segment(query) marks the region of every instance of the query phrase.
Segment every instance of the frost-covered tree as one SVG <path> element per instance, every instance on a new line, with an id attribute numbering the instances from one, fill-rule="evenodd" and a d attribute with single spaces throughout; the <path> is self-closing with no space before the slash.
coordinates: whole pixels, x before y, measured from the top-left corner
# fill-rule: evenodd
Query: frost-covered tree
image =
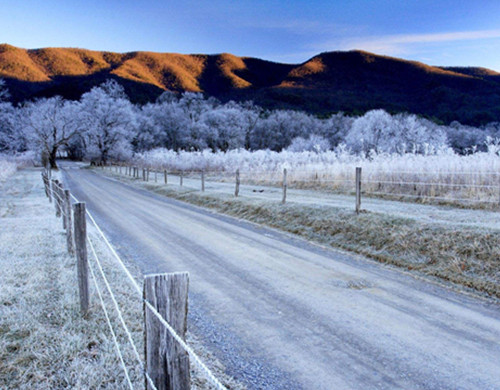
<path id="1" fill-rule="evenodd" d="M 362 152 L 366 154 L 373 152 L 376 153 L 427 153 L 447 147 L 447 138 L 443 129 L 429 121 L 418 117 L 414 115 L 404 114 L 399 114 L 393 117 L 383 110 L 373 110 L 354 120 L 352 127 L 345 139 L 346 146 L 356 153 Z"/>
<path id="2" fill-rule="evenodd" d="M 373 110 L 358 118 L 353 122 L 352 127 L 345 139 L 345 144 L 355 152 L 363 152 L 367 153 L 371 151 L 377 152 L 388 151 L 389 146 L 396 135 L 393 121 L 391 115 L 381 109 L 379 110 Z"/>
<path id="3" fill-rule="evenodd" d="M 354 121 L 354 118 L 346 116 L 341 112 L 323 120 L 316 120 L 318 129 L 317 128 L 316 134 L 320 135 L 325 138 L 333 148 L 343 142 L 346 136 L 350 130 Z"/>
<path id="4" fill-rule="evenodd" d="M 135 113 L 134 108 L 128 99 L 122 87 L 116 82 L 112 80 L 106 82 L 99 87 L 95 87 L 89 92 L 83 95 L 80 102 L 80 122 L 85 130 L 84 136 L 86 141 L 86 157 L 95 160 L 105 163 L 111 158 L 120 159 L 129 156 L 131 152 L 131 146 L 130 142 L 133 136 L 132 131 L 134 127 Z"/>
<path id="5" fill-rule="evenodd" d="M 199 121 L 203 123 L 201 134 L 206 141 L 208 147 L 215 151 L 219 150 L 224 152 L 233 149 L 243 148 L 245 144 L 246 133 L 248 128 L 248 123 L 241 108 L 236 106 L 223 106 L 216 109 L 204 112 L 201 116 Z"/>
<path id="6" fill-rule="evenodd" d="M 428 120 L 416 116 L 412 114 L 398 114 L 393 117 L 395 129 L 396 133 L 392 141 L 392 145 L 385 151 L 396 152 L 402 154 L 407 152 L 416 153 L 426 153 L 429 149 L 438 150 L 448 147 L 448 140 L 444 129 Z"/>
<path id="7" fill-rule="evenodd" d="M 270 113 L 263 119 L 258 122 L 253 131 L 250 137 L 250 141 L 251 149 L 270 149 L 276 151 L 282 150 L 290 145 L 293 139 L 299 136 L 306 136 L 309 134 L 317 132 L 317 120 L 311 116 L 302 112 L 286 110 L 277 110 Z"/>
<path id="8" fill-rule="evenodd" d="M 13 150 L 17 149 L 17 139 L 20 137 L 16 137 L 13 129 L 15 113 L 13 106 L 9 103 L 6 102 L 9 95 L 3 79 L 0 79 L 0 152 L 9 150 Z"/>
<path id="9" fill-rule="evenodd" d="M 20 109 L 18 116 L 17 128 L 22 132 L 25 141 L 29 148 L 37 152 L 42 156 L 42 160 L 47 159 L 50 164 L 51 168 L 57 168 L 56 160 L 58 151 L 67 144 L 79 129 L 77 121 L 78 115 L 77 103 L 67 101 L 57 96 L 49 99 L 41 99 L 34 102 L 25 103 Z"/>
<path id="10" fill-rule="evenodd" d="M 15 130 L 15 125 L 17 121 L 16 111 L 13 106 L 9 103 L 5 102 L 0 102 L 0 152 L 22 150 L 24 145 L 23 140 Z"/>
<path id="11" fill-rule="evenodd" d="M 186 111 L 179 103 L 178 99 L 164 99 L 154 104 L 148 104 L 142 107 L 138 114 L 137 120 L 138 122 L 137 127 L 138 129 L 135 142 L 136 146 L 139 150 L 145 150 L 157 147 L 165 147 L 176 151 L 189 147 L 188 142 L 188 129 L 195 121 L 190 118 Z M 173 97 L 171 94 L 166 96 Z"/>
<path id="12" fill-rule="evenodd" d="M 328 151 L 332 148 L 329 141 L 323 137 L 315 134 L 311 134 L 307 139 L 302 137 L 297 137 L 293 139 L 291 144 L 287 150 L 294 152 L 302 152 L 306 151 L 319 153 Z"/>
<path id="13" fill-rule="evenodd" d="M 457 121 L 454 121 L 449 125 L 445 129 L 450 146 L 457 152 L 461 154 L 469 154 L 479 150 L 485 150 L 486 148 L 485 144 L 487 136 L 496 137 L 495 124 L 493 123 L 486 126 L 482 130 L 471 126 L 463 125 Z"/>

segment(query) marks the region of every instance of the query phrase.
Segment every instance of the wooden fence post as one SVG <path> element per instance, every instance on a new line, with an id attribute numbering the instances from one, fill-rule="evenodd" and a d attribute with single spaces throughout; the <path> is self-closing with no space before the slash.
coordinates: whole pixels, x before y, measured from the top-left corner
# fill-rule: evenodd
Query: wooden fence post
<path id="1" fill-rule="evenodd" d="M 204 192 L 205 190 L 205 174 L 204 170 L 202 170 L 201 175 L 201 191 Z"/>
<path id="2" fill-rule="evenodd" d="M 282 182 L 283 191 L 282 204 L 284 204 L 286 203 L 287 187 L 287 170 L 285 167 L 283 170 L 283 184 Z"/>
<path id="3" fill-rule="evenodd" d="M 154 174 L 154 180 L 156 184 L 157 182 L 157 172 L 155 169 Z"/>
<path id="4" fill-rule="evenodd" d="M 180 174 L 180 186 L 183 186 L 183 171 L 181 171 Z"/>
<path id="5" fill-rule="evenodd" d="M 89 291 L 88 268 L 87 250 L 86 241 L 87 236 L 86 231 L 86 208 L 85 203 L 76 203 L 73 205 L 74 217 L 74 233 L 77 262 L 77 271 L 79 291 L 80 301 L 80 308 L 83 315 L 86 316 L 88 312 L 89 304 Z"/>
<path id="6" fill-rule="evenodd" d="M 67 249 L 69 254 L 74 254 L 72 226 L 71 205 L 71 198 L 70 191 L 66 189 L 64 192 L 65 214 L 66 224 L 66 233 Z"/>
<path id="7" fill-rule="evenodd" d="M 168 184 L 167 170 L 164 170 L 164 183 L 167 184 Z"/>
<path id="8" fill-rule="evenodd" d="M 43 170 L 41 173 L 42 180 L 44 185 L 44 189 L 46 196 L 48 196 L 46 182 L 46 178 L 45 173 Z"/>
<path id="9" fill-rule="evenodd" d="M 59 185 L 57 180 L 53 179 L 52 182 L 52 193 L 54 197 L 54 203 L 55 207 L 56 217 L 60 217 L 61 213 L 60 206 L 59 197 L 59 193 L 58 191 Z"/>
<path id="10" fill-rule="evenodd" d="M 146 304 L 144 304 L 144 312 L 145 330 L 144 334 L 145 346 L 145 370 L 158 390 L 190 390 L 190 376 L 189 355 L 179 344 Z M 189 273 L 170 273 L 166 274 L 145 275 L 143 295 L 145 302 L 149 302 L 184 341 L 187 328 L 188 296 Z M 146 379 L 146 390 L 153 389 Z"/>
<path id="11" fill-rule="evenodd" d="M 49 201 L 51 204 L 53 200 L 52 185 L 53 184 L 52 181 L 51 176 L 48 176 L 47 180 L 48 182 Z"/>
<path id="12" fill-rule="evenodd" d="M 46 179 L 47 185 L 47 186 L 49 202 L 52 203 L 53 198 L 52 194 L 51 185 L 51 180 L 49 176 L 48 175 Z"/>
<path id="13" fill-rule="evenodd" d="M 359 214 L 361 207 L 361 167 L 356 167 L 355 178 L 356 197 L 356 201 L 355 208 L 357 214 Z"/>
<path id="14" fill-rule="evenodd" d="M 240 183 L 240 172 L 238 168 L 236 171 L 236 180 L 235 193 L 235 197 L 238 197 L 239 193 Z"/>
<path id="15" fill-rule="evenodd" d="M 66 224 L 66 215 L 67 213 L 66 208 L 66 204 L 64 192 L 64 188 L 62 186 L 62 182 L 59 187 L 60 205 L 63 229 L 66 230 L 67 225 Z"/>
<path id="16" fill-rule="evenodd" d="M 49 202 L 52 202 L 50 191 L 50 185 L 48 175 L 45 170 L 43 173 L 42 171 L 42 181 L 43 179 L 45 193 L 49 200 Z"/>
<path id="17" fill-rule="evenodd" d="M 149 182 L 150 171 L 149 166 L 146 170 L 146 181 Z"/>

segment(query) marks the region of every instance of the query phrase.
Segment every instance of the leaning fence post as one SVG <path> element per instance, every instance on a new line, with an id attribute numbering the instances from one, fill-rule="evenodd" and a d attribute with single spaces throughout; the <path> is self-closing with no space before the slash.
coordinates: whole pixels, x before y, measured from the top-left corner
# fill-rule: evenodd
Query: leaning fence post
<path id="1" fill-rule="evenodd" d="M 45 172 L 42 171 L 41 174 L 42 180 L 44 184 L 44 190 L 47 197 L 48 197 L 48 194 L 46 182 L 46 176 Z"/>
<path id="2" fill-rule="evenodd" d="M 64 192 L 65 213 L 66 225 L 66 231 L 67 247 L 68 253 L 73 254 L 74 250 L 73 245 L 72 223 L 71 210 L 71 204 L 70 191 L 66 189 Z"/>
<path id="3" fill-rule="evenodd" d="M 240 172 L 238 168 L 236 171 L 236 180 L 235 193 L 235 197 L 238 197 L 239 193 L 240 183 Z"/>
<path id="4" fill-rule="evenodd" d="M 355 209 L 357 214 L 359 214 L 361 206 L 361 167 L 356 167 L 355 176 L 356 199 Z"/>
<path id="5" fill-rule="evenodd" d="M 87 237 L 86 230 L 86 208 L 85 203 L 76 203 L 73 205 L 74 219 L 74 233 L 77 262 L 77 271 L 81 311 L 84 316 L 88 313 L 89 303 L 89 292 L 88 269 L 88 265 L 86 241 Z"/>
<path id="6" fill-rule="evenodd" d="M 58 212 L 57 217 L 61 217 L 63 210 L 62 205 L 61 188 L 61 184 L 57 179 L 56 182 L 56 188 L 58 207 Z"/>
<path id="7" fill-rule="evenodd" d="M 203 169 L 201 172 L 201 191 L 204 192 L 205 190 L 205 173 Z"/>
<path id="8" fill-rule="evenodd" d="M 60 205 L 62 217 L 62 221 L 63 229 L 66 230 L 67 226 L 66 216 L 67 212 L 66 207 L 66 202 L 64 193 L 64 189 L 61 184 L 59 188 L 59 192 L 60 200 L 61 204 Z"/>
<path id="9" fill-rule="evenodd" d="M 51 185 L 51 181 L 50 176 L 47 176 L 46 180 L 47 184 L 47 186 L 49 202 L 52 203 L 52 198 L 53 198 Z"/>
<path id="10" fill-rule="evenodd" d="M 283 170 L 283 184 L 282 182 L 283 191 L 282 204 L 284 204 L 286 203 L 287 187 L 287 170 L 285 167 Z"/>
<path id="11" fill-rule="evenodd" d="M 56 217 L 58 217 L 61 215 L 60 212 L 59 194 L 58 191 L 58 181 L 54 179 L 52 179 L 52 192 L 54 199 L 54 203 L 55 207 Z"/>
<path id="12" fill-rule="evenodd" d="M 51 202 L 50 186 L 48 176 L 46 171 L 42 172 L 42 179 L 44 184 L 44 188 L 46 196 L 49 198 L 49 202 Z"/>
<path id="13" fill-rule="evenodd" d="M 166 329 L 165 325 L 161 323 L 147 303 L 149 303 L 184 341 L 187 328 L 188 292 L 189 277 L 188 273 L 170 273 L 163 274 L 146 275 L 144 279 L 143 295 L 144 299 L 144 318 L 145 324 L 144 328 L 145 352 L 145 371 L 158 390 L 190 390 L 190 376 L 189 355 L 174 338 L 170 330 Z M 149 390 L 153 388 L 146 379 L 146 389 Z"/>

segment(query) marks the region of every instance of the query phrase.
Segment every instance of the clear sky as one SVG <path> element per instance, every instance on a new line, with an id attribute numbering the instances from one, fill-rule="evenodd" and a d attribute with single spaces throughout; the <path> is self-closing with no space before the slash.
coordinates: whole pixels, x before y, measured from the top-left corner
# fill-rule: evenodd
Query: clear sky
<path id="1" fill-rule="evenodd" d="M 0 0 L 0 42 L 26 48 L 55 47 L 73 47 L 122 52 L 140 50 L 187 53 L 216 53 L 227 52 L 244 56 L 253 56 L 282 62 L 299 63 L 322 51 L 360 49 L 382 54 L 417 60 L 430 64 L 448 66 L 457 65 L 486 67 L 500 71 L 500 0 L 371 0 L 338 1 L 334 0 L 281 0 L 209 0 L 205 1 L 131 0 Z"/>

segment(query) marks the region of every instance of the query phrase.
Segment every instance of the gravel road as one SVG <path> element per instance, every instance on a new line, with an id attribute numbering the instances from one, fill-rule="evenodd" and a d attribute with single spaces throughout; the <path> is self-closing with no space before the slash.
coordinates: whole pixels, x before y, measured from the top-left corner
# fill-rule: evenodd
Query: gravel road
<path id="1" fill-rule="evenodd" d="M 135 188 L 73 165 L 65 165 L 64 179 L 73 193 L 84 201 L 120 253 L 138 264 L 144 273 L 186 271 L 190 272 L 190 328 L 225 365 L 229 374 L 253 389 L 500 389 L 500 307 L 495 303 L 463 295 L 354 255 L 319 247 L 275 231 L 214 213 Z"/>

